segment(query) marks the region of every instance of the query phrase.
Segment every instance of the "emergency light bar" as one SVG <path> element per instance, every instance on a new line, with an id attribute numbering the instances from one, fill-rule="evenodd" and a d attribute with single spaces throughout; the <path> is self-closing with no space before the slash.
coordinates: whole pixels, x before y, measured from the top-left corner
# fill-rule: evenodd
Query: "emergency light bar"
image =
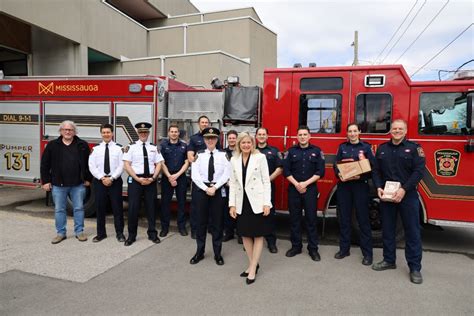
<path id="1" fill-rule="evenodd" d="M 368 76 L 365 76 L 364 84 L 365 82 L 365 87 L 384 87 L 385 85 L 385 75 L 367 75 Z"/>

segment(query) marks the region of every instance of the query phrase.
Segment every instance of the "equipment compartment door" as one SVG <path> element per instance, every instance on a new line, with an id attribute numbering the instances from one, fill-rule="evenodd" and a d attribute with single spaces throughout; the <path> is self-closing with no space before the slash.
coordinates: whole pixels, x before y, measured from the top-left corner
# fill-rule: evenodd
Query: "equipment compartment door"
<path id="1" fill-rule="evenodd" d="M 40 129 L 39 120 L 40 102 L 0 102 L 0 157 L 1 161 L 0 174 L 0 182 L 7 184 L 26 184 L 30 183 L 33 187 L 35 182 L 39 181 L 40 175 Z"/>

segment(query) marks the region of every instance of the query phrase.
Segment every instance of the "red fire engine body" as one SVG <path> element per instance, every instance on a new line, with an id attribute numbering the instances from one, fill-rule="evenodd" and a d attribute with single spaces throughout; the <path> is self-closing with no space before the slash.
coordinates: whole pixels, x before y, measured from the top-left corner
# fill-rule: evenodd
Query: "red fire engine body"
<path id="1" fill-rule="evenodd" d="M 424 222 L 441 225 L 466 226 L 474 227 L 474 147 L 473 138 L 474 132 L 472 95 L 474 91 L 474 80 L 462 80 L 419 82 L 412 82 L 402 66 L 359 66 L 348 67 L 266 69 L 264 75 L 262 125 L 267 128 L 271 137 L 269 143 L 284 151 L 296 143 L 296 133 L 298 125 L 308 125 L 311 131 L 311 142 L 323 150 L 326 160 L 326 176 L 318 182 L 320 193 L 317 210 L 324 211 L 334 209 L 337 204 L 335 195 L 337 180 L 332 168 L 338 146 L 346 140 L 346 128 L 349 122 L 357 122 L 362 128 L 361 139 L 372 144 L 374 153 L 378 145 L 390 139 L 390 122 L 395 119 L 404 119 L 408 125 L 407 139 L 418 143 L 423 147 L 426 157 L 426 168 L 418 189 L 422 212 L 421 217 Z M 277 209 L 287 209 L 287 181 L 278 178 Z M 379 230 L 378 199 L 374 196 L 371 205 L 371 218 L 373 231 Z"/>

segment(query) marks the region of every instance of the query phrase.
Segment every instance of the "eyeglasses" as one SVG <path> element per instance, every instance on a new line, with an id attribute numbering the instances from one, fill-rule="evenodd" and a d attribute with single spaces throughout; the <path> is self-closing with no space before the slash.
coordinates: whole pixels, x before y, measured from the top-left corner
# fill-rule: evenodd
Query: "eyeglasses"
<path id="1" fill-rule="evenodd" d="M 65 128 L 61 129 L 62 131 L 69 132 L 74 132 L 74 129 L 63 129 Z"/>

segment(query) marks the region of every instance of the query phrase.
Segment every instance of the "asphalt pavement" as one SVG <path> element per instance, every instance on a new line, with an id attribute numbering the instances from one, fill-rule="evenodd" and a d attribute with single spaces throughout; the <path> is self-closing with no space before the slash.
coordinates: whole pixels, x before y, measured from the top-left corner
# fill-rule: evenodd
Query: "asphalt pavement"
<path id="1" fill-rule="evenodd" d="M 333 258 L 338 246 L 331 238 L 324 238 L 320 246 L 321 262 L 312 262 L 306 251 L 292 258 L 287 258 L 284 254 L 291 244 L 287 239 L 278 239 L 279 254 L 271 254 L 264 249 L 256 282 L 249 286 L 239 275 L 246 267 L 247 260 L 242 248 L 235 239 L 223 244 L 224 266 L 217 266 L 213 259 L 210 235 L 205 259 L 196 265 L 190 265 L 189 260 L 195 252 L 195 240 L 172 232 L 157 246 L 146 239 L 146 225 L 141 225 L 137 242 L 128 248 L 115 240 L 111 216 L 107 220 L 108 238 L 99 243 L 91 243 L 95 232 L 95 219 L 86 219 L 85 228 L 90 240 L 82 243 L 73 237 L 72 218 L 68 218 L 68 239 L 57 245 L 49 243 L 55 234 L 52 207 L 46 207 L 38 191 L 25 191 L 0 188 L 0 315 L 54 315 L 58 314 L 97 315 L 163 314 L 172 315 L 338 315 L 342 314 L 387 315 L 401 314 L 418 315 L 474 314 L 473 300 L 474 296 L 474 236 L 472 231 L 446 229 L 442 231 L 424 231 L 423 275 L 425 282 L 421 285 L 410 284 L 403 249 L 397 249 L 398 269 L 378 272 L 361 264 L 360 250 L 354 245 L 351 250 L 351 256 L 339 261 Z M 374 252 L 375 260 L 382 259 L 382 250 L 377 248 Z M 285 237 L 284 229 L 280 228 L 279 235 Z M 15 194 L 31 198 L 14 198 Z"/>

